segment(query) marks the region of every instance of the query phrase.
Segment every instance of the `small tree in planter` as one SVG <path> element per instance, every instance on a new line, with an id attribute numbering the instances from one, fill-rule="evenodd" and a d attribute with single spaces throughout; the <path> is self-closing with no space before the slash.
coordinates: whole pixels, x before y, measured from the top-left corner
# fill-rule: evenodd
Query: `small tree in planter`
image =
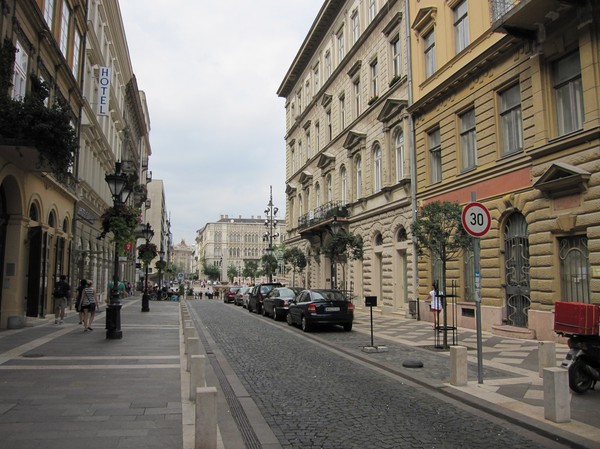
<path id="1" fill-rule="evenodd" d="M 292 286 L 295 286 L 295 276 L 296 272 L 301 273 L 307 265 L 307 260 L 306 256 L 300 248 L 294 247 L 295 248 L 286 249 L 283 254 L 283 259 L 285 263 L 291 265 L 292 273 Z"/>
<path id="2" fill-rule="evenodd" d="M 336 233 L 332 235 L 332 237 L 322 248 L 323 253 L 331 260 L 341 264 L 344 282 L 345 285 L 346 271 L 346 266 L 348 259 L 355 260 L 362 260 L 364 255 L 363 248 L 363 241 L 361 236 L 357 236 L 342 229 Z"/>

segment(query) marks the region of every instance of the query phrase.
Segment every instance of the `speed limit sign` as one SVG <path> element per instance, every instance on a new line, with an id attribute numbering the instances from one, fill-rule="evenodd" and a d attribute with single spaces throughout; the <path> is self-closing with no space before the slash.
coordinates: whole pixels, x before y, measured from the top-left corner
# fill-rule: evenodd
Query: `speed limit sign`
<path id="1" fill-rule="evenodd" d="M 484 235 L 489 231 L 491 224 L 491 217 L 489 211 L 483 204 L 476 202 L 471 202 L 464 207 L 462 213 L 462 223 L 465 230 L 474 237 L 480 237 Z"/>

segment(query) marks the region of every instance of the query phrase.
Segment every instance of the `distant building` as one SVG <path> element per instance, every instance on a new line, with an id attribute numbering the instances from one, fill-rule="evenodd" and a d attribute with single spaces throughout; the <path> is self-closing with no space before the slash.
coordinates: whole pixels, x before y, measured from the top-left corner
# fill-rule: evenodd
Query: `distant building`
<path id="1" fill-rule="evenodd" d="M 246 261 L 256 261 L 260 267 L 260 260 L 267 250 L 269 242 L 264 239 L 266 230 L 265 223 L 266 218 L 257 217 L 245 218 L 231 218 L 227 215 L 221 215 L 220 221 L 208 223 L 201 229 L 197 231 L 196 246 L 196 251 L 198 262 L 197 268 L 200 280 L 207 277 L 203 274 L 204 266 L 219 266 L 222 281 L 232 281 L 227 277 L 229 267 L 235 267 L 238 274 L 233 280 L 239 283 L 252 282 L 253 279 L 242 279 L 242 274 Z M 276 222 L 273 233 L 278 235 L 273 238 L 273 247 L 276 248 L 275 255 L 279 255 L 277 249 L 283 242 L 285 231 L 285 220 L 273 220 Z M 282 267 L 273 279 L 285 280 Z"/>
<path id="2" fill-rule="evenodd" d="M 185 279 L 189 279 L 189 276 L 193 274 L 195 248 L 194 245 L 189 245 L 182 239 L 180 243 L 172 246 L 172 254 L 171 265 L 173 269 L 178 270 L 178 273 L 173 273 L 172 276 L 176 276 L 180 273 L 184 274 Z"/>

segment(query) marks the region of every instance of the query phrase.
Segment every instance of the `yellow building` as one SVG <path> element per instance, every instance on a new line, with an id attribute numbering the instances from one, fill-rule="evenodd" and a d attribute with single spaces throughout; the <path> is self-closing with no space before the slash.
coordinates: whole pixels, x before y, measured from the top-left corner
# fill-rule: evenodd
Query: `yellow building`
<path id="1" fill-rule="evenodd" d="M 449 200 L 465 204 L 474 196 L 491 211 L 491 230 L 481 240 L 481 272 L 483 328 L 499 334 L 553 339 L 553 306 L 557 300 L 600 303 L 599 239 L 600 235 L 599 181 L 600 129 L 600 69 L 599 32 L 600 6 L 595 2 L 541 0 L 410 0 L 411 47 L 413 101 L 409 109 L 414 121 L 418 207 L 433 201 Z M 472 254 L 466 254 L 448 267 L 446 291 L 457 295 L 456 320 L 459 326 L 474 327 L 474 282 Z M 419 261 L 419 296 L 425 296 L 433 280 L 439 279 L 436 262 L 422 257 Z"/>

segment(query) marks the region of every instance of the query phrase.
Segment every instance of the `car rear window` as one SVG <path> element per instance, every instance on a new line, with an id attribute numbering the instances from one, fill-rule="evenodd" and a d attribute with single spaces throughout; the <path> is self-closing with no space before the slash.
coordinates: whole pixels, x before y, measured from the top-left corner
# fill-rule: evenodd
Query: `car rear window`
<path id="1" fill-rule="evenodd" d="M 343 301 L 346 299 L 342 293 L 341 292 L 333 291 L 314 291 L 313 294 L 313 298 L 316 299 L 322 299 L 336 301 Z"/>

